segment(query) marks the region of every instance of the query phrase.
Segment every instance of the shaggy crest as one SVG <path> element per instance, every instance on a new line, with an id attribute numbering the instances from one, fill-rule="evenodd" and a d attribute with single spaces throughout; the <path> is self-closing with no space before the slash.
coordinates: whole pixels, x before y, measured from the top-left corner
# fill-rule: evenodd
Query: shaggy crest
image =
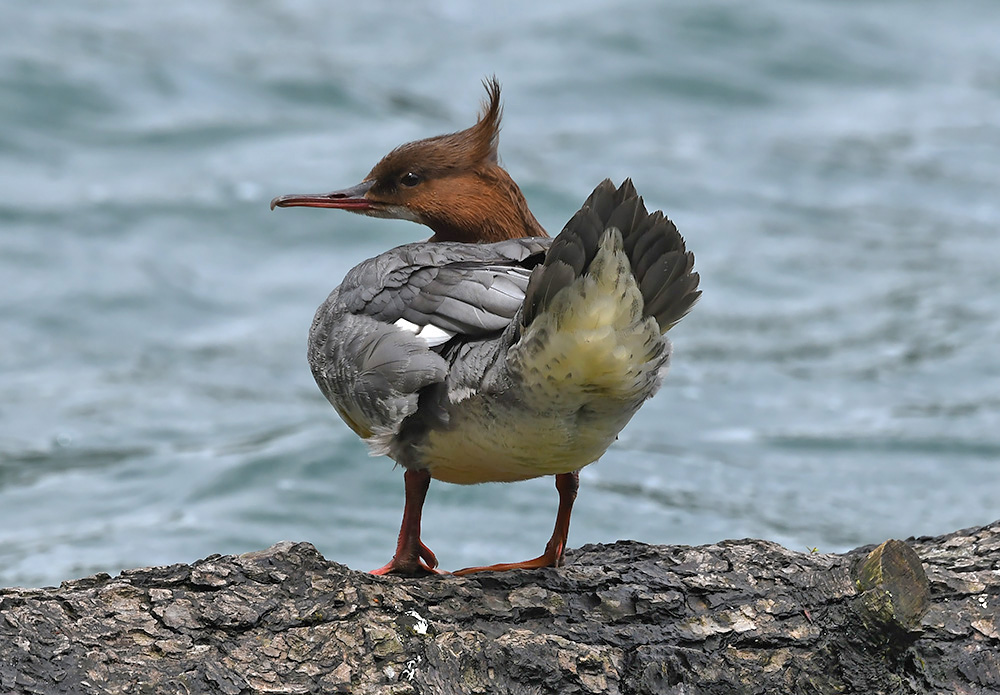
<path id="1" fill-rule="evenodd" d="M 365 179 L 380 181 L 393 179 L 415 169 L 416 173 L 439 176 L 458 169 L 474 169 L 481 165 L 498 164 L 497 150 L 502 113 L 499 80 L 494 76 L 484 80 L 483 84 L 487 91 L 487 98 L 483 100 L 482 111 L 476 124 L 464 130 L 407 143 L 396 148 L 386 155 L 371 171 Z"/>

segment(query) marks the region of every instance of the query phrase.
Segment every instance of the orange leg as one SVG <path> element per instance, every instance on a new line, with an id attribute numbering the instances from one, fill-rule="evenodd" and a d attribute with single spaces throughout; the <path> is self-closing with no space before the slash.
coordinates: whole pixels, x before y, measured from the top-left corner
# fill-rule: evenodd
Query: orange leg
<path id="1" fill-rule="evenodd" d="M 391 561 L 384 566 L 369 572 L 375 575 L 398 574 L 406 576 L 416 576 L 428 574 L 443 574 L 436 569 L 438 562 L 436 556 L 420 540 L 421 513 L 431 478 L 429 471 L 423 470 L 407 470 L 404 474 L 405 495 L 404 510 L 396 551 Z"/>
<path id="2" fill-rule="evenodd" d="M 559 494 L 559 505 L 553 533 L 542 555 L 530 560 L 514 563 L 504 563 L 487 566 L 466 568 L 453 573 L 456 575 L 462 575 L 485 571 L 504 571 L 516 569 L 530 569 L 562 566 L 568 535 L 572 509 L 579 486 L 579 471 L 555 475 L 556 488 Z"/>

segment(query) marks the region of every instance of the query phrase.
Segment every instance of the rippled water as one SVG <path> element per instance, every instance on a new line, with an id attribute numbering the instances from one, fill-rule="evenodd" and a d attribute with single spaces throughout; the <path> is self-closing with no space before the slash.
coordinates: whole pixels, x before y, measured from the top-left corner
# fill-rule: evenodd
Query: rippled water
<path id="1" fill-rule="evenodd" d="M 314 0 L 276 3 L 12 4 L 0 30 L 0 585 L 52 583 L 84 574 L 256 549 L 283 539 L 311 540 L 329 557 L 362 569 L 384 564 L 394 545 L 402 503 L 401 475 L 387 459 L 371 459 L 318 393 L 304 360 L 305 335 L 314 309 L 353 263 L 424 234 L 414 225 L 314 210 L 267 211 L 274 194 L 353 185 L 387 149 L 403 141 L 466 127 L 475 117 L 482 77 L 495 72 L 504 84 L 506 113 L 500 153 L 543 224 L 557 231 L 600 179 L 632 177 L 650 205 L 664 208 L 686 235 L 703 277 L 704 300 L 674 332 L 674 369 L 659 397 L 647 404 L 600 463 L 585 471 L 570 544 L 631 538 L 658 543 L 697 543 L 747 535 L 831 551 L 892 537 L 944 532 L 996 519 L 1000 467 L 1000 6 L 990 2 L 654 2 L 512 3 L 486 10 L 474 3 L 355 3 L 348 11 Z M 534 556 L 548 538 L 556 505 L 550 478 L 515 485 L 431 486 L 424 536 L 447 568 Z"/>

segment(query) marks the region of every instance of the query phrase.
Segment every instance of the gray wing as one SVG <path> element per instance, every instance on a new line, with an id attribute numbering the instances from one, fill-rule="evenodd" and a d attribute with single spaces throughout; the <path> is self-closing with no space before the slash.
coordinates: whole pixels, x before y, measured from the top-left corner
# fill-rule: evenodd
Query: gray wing
<path id="1" fill-rule="evenodd" d="M 478 245 L 460 244 L 414 244 L 399 247 L 360 265 L 349 273 L 340 289 L 346 311 L 371 317 L 418 335 L 431 347 L 441 345 L 456 336 L 471 339 L 503 330 L 521 308 L 532 267 L 541 261 L 550 239 L 521 239 L 493 244 Z"/>
<path id="2" fill-rule="evenodd" d="M 310 335 L 309 360 L 318 385 L 348 425 L 371 444 L 374 453 L 391 455 L 399 461 L 400 451 L 393 445 L 404 419 L 416 412 L 420 403 L 420 418 L 447 422 L 446 395 L 439 392 L 422 400 L 420 394 L 430 387 L 446 389 L 451 363 L 439 353 L 452 338 L 460 343 L 496 339 L 520 312 L 532 267 L 540 263 L 551 239 L 516 240 L 484 245 L 452 244 L 411 244 L 394 249 L 355 267 L 317 312 Z"/>
<path id="3" fill-rule="evenodd" d="M 448 373 L 448 363 L 414 334 L 362 315 L 346 314 L 334 311 L 318 317 L 310 334 L 309 361 L 318 386 L 346 423 L 361 437 L 385 445 L 382 439 L 395 434 L 404 418 L 416 410 L 419 392 L 428 385 L 444 382 Z"/>

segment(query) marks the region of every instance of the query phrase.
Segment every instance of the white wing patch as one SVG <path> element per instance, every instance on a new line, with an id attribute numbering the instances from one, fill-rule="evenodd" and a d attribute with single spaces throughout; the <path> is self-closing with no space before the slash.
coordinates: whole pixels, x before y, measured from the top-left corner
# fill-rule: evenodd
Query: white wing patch
<path id="1" fill-rule="evenodd" d="M 395 326 L 403 330 L 410 332 L 424 340 L 429 347 L 433 347 L 444 344 L 454 336 L 454 332 L 447 331 L 431 324 L 421 326 L 402 318 L 394 322 Z"/>

